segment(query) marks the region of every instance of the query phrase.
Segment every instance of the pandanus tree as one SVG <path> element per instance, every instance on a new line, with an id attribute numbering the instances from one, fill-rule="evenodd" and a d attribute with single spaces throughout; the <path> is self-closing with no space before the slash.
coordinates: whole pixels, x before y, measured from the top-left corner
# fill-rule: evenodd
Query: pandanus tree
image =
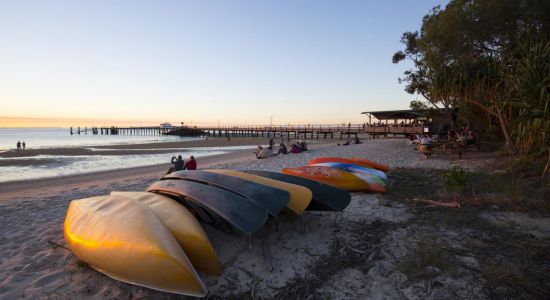
<path id="1" fill-rule="evenodd" d="M 549 106 L 550 46 L 550 1 L 542 0 L 451 0 L 445 8 L 436 7 L 423 18 L 420 31 L 404 33 L 401 40 L 405 47 L 393 55 L 393 62 L 397 63 L 404 60 L 412 60 L 414 68 L 406 71 L 400 81 L 406 84 L 405 91 L 422 95 L 433 107 L 443 107 L 451 114 L 456 107 L 475 108 L 483 113 L 486 124 L 499 128 L 506 148 L 514 153 L 529 154 L 549 153 Z"/>

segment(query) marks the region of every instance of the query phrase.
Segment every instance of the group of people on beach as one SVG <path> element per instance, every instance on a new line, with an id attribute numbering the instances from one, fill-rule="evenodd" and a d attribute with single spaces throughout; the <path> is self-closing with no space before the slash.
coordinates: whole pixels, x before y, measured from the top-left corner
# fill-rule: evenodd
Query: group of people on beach
<path id="1" fill-rule="evenodd" d="M 457 132 L 452 129 L 448 129 L 447 136 L 448 142 L 453 141 L 453 139 L 457 139 L 456 140 L 459 144 L 463 146 L 472 145 L 476 144 L 477 139 L 477 135 L 468 127 L 464 128 L 460 128 Z"/>
<path id="2" fill-rule="evenodd" d="M 21 150 L 22 149 L 24 150 L 26 148 L 26 144 L 23 140 L 23 142 L 18 141 L 16 145 L 17 146 L 17 150 Z"/>
<path id="3" fill-rule="evenodd" d="M 302 140 L 298 140 L 290 146 L 290 151 L 284 143 L 282 138 L 279 146 L 278 151 L 274 153 L 274 141 L 272 137 L 269 141 L 269 146 L 266 148 L 260 145 L 258 145 L 257 149 L 254 153 L 257 159 L 262 159 L 274 156 L 281 154 L 285 155 L 289 153 L 296 153 L 307 152 L 309 151 L 306 143 Z"/>
<path id="4" fill-rule="evenodd" d="M 457 151 L 459 155 L 459 158 L 462 158 L 462 152 L 465 147 L 469 145 L 475 145 L 479 148 L 479 144 L 477 140 L 477 134 L 472 130 L 467 127 L 465 128 L 461 128 L 457 131 L 450 129 L 447 130 L 447 143 L 455 142 L 458 146 Z M 410 135 L 409 139 L 411 143 L 420 145 L 418 147 L 419 152 L 423 154 L 428 158 L 432 153 L 432 143 L 435 139 L 427 133 L 422 135 Z M 436 139 L 439 139 L 439 135 L 434 135 Z"/>
<path id="5" fill-rule="evenodd" d="M 356 136 L 351 140 L 348 138 L 345 143 L 339 144 L 341 143 L 336 144 L 339 146 L 347 146 L 351 144 L 362 144 L 362 143 L 358 137 Z"/>
<path id="6" fill-rule="evenodd" d="M 197 168 L 197 163 L 194 157 L 195 156 L 190 156 L 189 160 L 186 162 L 183 160 L 182 155 L 178 155 L 176 158 L 175 156 L 171 158 L 171 162 L 173 165 L 167 172 L 167 174 L 169 174 L 176 171 L 185 170 L 196 170 Z"/>

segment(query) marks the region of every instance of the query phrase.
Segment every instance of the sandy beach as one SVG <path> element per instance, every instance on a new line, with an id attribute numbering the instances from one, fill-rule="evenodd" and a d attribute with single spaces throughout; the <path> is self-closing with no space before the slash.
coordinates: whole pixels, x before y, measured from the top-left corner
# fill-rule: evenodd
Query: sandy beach
<path id="1" fill-rule="evenodd" d="M 467 250 L 472 239 L 483 239 L 478 229 L 457 226 L 459 218 L 447 209 L 424 209 L 399 201 L 393 201 L 385 194 L 353 193 L 351 205 L 342 212 L 307 212 L 300 216 L 286 214 L 277 218 L 277 231 L 272 220 L 260 232 L 249 239 L 224 233 L 207 225 L 203 226 L 214 246 L 223 267 L 223 275 L 219 277 L 201 276 L 209 291 L 208 298 L 313 299 L 362 299 L 366 298 L 391 299 L 478 299 L 491 298 L 491 292 L 487 290 L 488 283 L 481 275 L 483 260 Z M 79 299 L 84 298 L 118 299 L 125 298 L 173 299 L 174 295 L 118 282 L 77 261 L 71 252 L 50 243 L 65 245 L 63 237 L 63 223 L 68 204 L 74 199 L 108 194 L 112 191 L 142 191 L 165 173 L 166 165 L 17 183 L 1 184 L 0 209 L 0 299 L 37 298 Z M 448 170 L 457 164 L 469 170 L 481 170 L 490 162 L 491 158 L 458 160 L 435 156 L 427 160 L 403 140 L 397 139 L 366 140 L 364 144 L 341 147 L 334 144 L 313 146 L 311 152 L 283 155 L 262 160 L 255 159 L 249 151 L 238 151 L 219 156 L 206 158 L 198 163 L 201 168 L 249 169 L 277 171 L 283 168 L 304 165 L 312 158 L 324 156 L 363 157 L 391 166 L 389 188 L 397 189 L 406 182 L 400 181 L 399 170 Z M 547 240 L 550 236 L 550 219 L 488 211 L 480 222 L 502 233 L 525 235 L 536 231 L 538 239 Z M 406 264 L 408 258 L 419 251 L 418 244 L 440 242 L 453 249 L 452 266 L 435 262 L 430 266 L 433 276 L 412 276 Z M 507 226 L 512 220 L 518 224 L 513 228 Z"/>

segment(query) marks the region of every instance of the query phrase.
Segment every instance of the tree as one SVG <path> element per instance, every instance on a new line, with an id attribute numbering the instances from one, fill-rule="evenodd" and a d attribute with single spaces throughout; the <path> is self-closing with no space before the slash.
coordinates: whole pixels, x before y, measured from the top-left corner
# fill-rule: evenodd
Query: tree
<path id="1" fill-rule="evenodd" d="M 405 91 L 423 95 L 432 105 L 444 107 L 449 114 L 458 106 L 476 106 L 487 114 L 489 122 L 497 122 L 507 147 L 512 147 L 516 117 L 520 114 L 519 110 L 514 104 L 518 93 L 511 89 L 510 74 L 518 71 L 518 65 L 532 50 L 525 40 L 544 43 L 550 40 L 550 1 L 538 0 L 453 0 L 443 9 L 436 7 L 424 17 L 420 31 L 404 33 L 401 40 L 406 48 L 394 54 L 393 59 L 394 64 L 406 59 L 413 61 L 415 68 L 406 72 L 400 82 L 406 83 Z M 540 78 L 531 80 L 545 80 Z"/>

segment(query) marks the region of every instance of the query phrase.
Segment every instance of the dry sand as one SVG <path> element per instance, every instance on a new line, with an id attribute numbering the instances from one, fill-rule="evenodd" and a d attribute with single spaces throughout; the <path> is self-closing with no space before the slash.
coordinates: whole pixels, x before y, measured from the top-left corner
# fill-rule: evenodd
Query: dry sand
<path id="1" fill-rule="evenodd" d="M 415 215 L 407 205 L 400 203 L 390 205 L 378 194 L 354 193 L 349 207 L 342 212 L 306 212 L 303 216 L 283 215 L 277 219 L 277 231 L 273 219 L 260 232 L 249 239 L 224 233 L 204 224 L 225 271 L 221 277 L 201 276 L 208 286 L 210 298 L 236 298 L 319 299 L 383 299 L 392 298 L 425 299 L 458 298 L 469 299 L 489 297 L 483 291 L 484 281 L 460 269 L 452 275 L 443 272 L 436 280 L 412 281 L 401 271 L 398 262 L 411 253 L 411 241 L 421 239 L 419 232 L 438 234 L 442 239 L 460 242 L 463 237 L 460 232 L 413 222 Z M 73 182 L 68 178 L 43 181 L 41 188 L 19 187 L 17 192 L 11 191 L 0 203 L 0 299 L 40 298 L 78 299 L 85 298 L 120 299 L 142 298 L 153 299 L 173 299 L 172 295 L 115 281 L 77 261 L 67 249 L 52 246 L 49 241 L 63 245 L 63 221 L 69 202 L 74 199 L 108 194 L 112 191 L 142 191 L 161 176 L 165 170 L 152 168 L 129 170 L 121 173 L 109 172 L 78 179 Z M 318 147 L 309 153 L 291 154 L 260 160 L 253 159 L 250 153 L 236 153 L 201 163 L 201 167 L 268 170 L 277 171 L 283 168 L 303 165 L 310 159 L 321 156 L 364 157 L 389 165 L 393 168 L 402 167 L 449 169 L 456 163 L 473 168 L 482 167 L 482 162 L 452 161 L 434 158 L 427 160 L 402 140 L 367 140 L 361 145 Z M 473 258 L 464 256 L 464 263 L 474 266 L 479 263 Z"/>

